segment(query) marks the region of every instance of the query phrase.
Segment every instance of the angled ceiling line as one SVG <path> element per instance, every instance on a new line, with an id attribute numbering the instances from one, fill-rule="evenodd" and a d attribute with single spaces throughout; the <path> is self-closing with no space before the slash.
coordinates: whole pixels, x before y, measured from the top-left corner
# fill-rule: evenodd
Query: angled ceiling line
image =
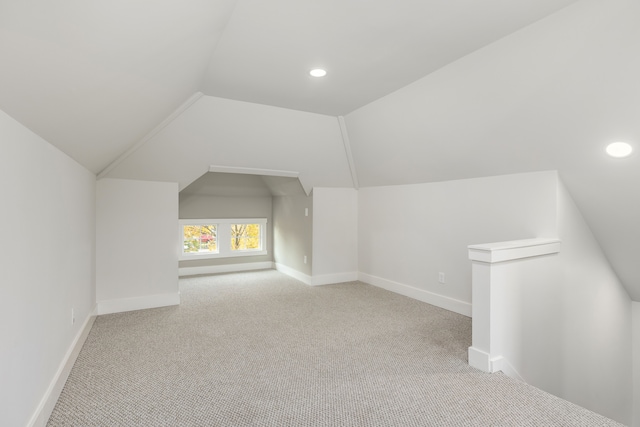
<path id="1" fill-rule="evenodd" d="M 155 127 L 141 139 L 124 152 L 100 172 L 97 174 L 97 179 L 105 178 L 108 174 L 127 158 L 137 151 L 166 127 L 195 103 L 205 95 L 201 92 L 196 92 L 183 103 L 159 124 Z"/>
<path id="2" fill-rule="evenodd" d="M 299 178 L 299 172 L 256 168 L 238 167 L 211 165 L 208 172 L 229 173 L 252 175 L 259 175 L 272 176 L 294 178 Z"/>
<path id="3" fill-rule="evenodd" d="M 292 178 L 297 178 L 308 197 L 313 189 L 307 187 L 300 176 L 300 173 L 295 171 L 290 171 L 266 169 L 242 167 L 211 165 L 209 168 L 209 172 L 229 173 L 253 175 Z"/>
<path id="4" fill-rule="evenodd" d="M 220 32 L 220 36 L 216 40 L 211 50 L 207 60 L 206 65 L 201 72 L 200 85 L 202 92 L 206 92 L 206 86 L 207 74 L 209 70 L 212 65 L 212 61 L 218 47 L 222 38 L 223 38 L 227 28 L 233 17 L 239 0 L 235 0 L 229 12 L 227 17 L 226 22 Z"/>
<path id="5" fill-rule="evenodd" d="M 343 116 L 338 116 L 338 120 L 339 124 L 346 157 L 348 162 L 354 188 L 359 190 L 359 183 L 354 161 L 351 149 L 351 146 L 346 124 L 345 120 Z"/>

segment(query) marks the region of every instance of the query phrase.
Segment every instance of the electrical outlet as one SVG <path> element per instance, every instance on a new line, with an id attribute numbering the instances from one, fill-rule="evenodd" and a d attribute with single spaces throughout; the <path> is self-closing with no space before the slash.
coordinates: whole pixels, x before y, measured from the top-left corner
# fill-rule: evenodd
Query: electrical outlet
<path id="1" fill-rule="evenodd" d="M 71 323 L 72 325 L 75 324 L 75 311 L 73 307 L 71 310 Z"/>
<path id="2" fill-rule="evenodd" d="M 308 208 L 305 208 L 305 217 L 308 217 L 309 213 Z"/>
<path id="3" fill-rule="evenodd" d="M 304 264 L 307 264 L 307 257 L 305 254 L 304 259 Z"/>
<path id="4" fill-rule="evenodd" d="M 446 282 L 445 278 L 445 274 L 444 272 L 440 272 L 438 278 L 438 282 L 442 284 L 445 284 Z"/>

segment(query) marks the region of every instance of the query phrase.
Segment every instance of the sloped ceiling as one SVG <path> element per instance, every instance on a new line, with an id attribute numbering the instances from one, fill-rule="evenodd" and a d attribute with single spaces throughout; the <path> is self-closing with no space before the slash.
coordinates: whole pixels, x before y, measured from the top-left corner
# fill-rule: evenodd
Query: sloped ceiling
<path id="1" fill-rule="evenodd" d="M 180 192 L 181 195 L 218 196 L 219 197 L 271 197 L 272 195 L 270 190 L 262 180 L 260 176 L 254 175 L 207 172 Z"/>
<path id="2" fill-rule="evenodd" d="M 543 170 L 557 170 L 582 212 L 618 275 L 634 300 L 640 300 L 640 221 L 640 75 L 640 3 L 630 1 L 586 1 L 581 2 L 521 31 L 473 53 L 417 81 L 346 116 L 346 120 L 360 183 L 366 186 L 427 182 Z M 636 154 L 629 158 L 613 159 L 605 155 L 604 146 L 619 139 L 635 146 Z"/>
<path id="3" fill-rule="evenodd" d="M 179 182 L 181 190 L 209 170 L 209 165 L 296 171 L 307 192 L 315 186 L 353 186 L 352 171 L 363 186 L 425 182 L 551 169 L 558 170 L 631 296 L 640 301 L 640 226 L 636 218 L 640 217 L 640 154 L 621 161 L 603 157 L 605 143 L 627 139 L 640 153 L 640 4 L 634 0 L 404 0 L 392 2 L 382 0 L 268 1 L 248 0 L 122 1 L 101 2 L 1 0 L 0 11 L 0 108 L 100 176 Z M 319 66 L 328 68 L 324 80 L 308 77 L 308 69 Z M 350 146 L 353 165 L 346 155 Z M 344 116 L 344 128 L 336 116 Z"/>
<path id="4" fill-rule="evenodd" d="M 235 0 L 153 0 L 76 1 L 72 0 L 46 1 L 1 0 L 0 8 L 0 108 L 96 174 L 152 129 L 201 87 L 207 64 L 235 5 Z"/>
<path id="5" fill-rule="evenodd" d="M 296 173 L 308 194 L 315 186 L 338 187 L 349 187 L 353 186 L 338 119 L 335 117 L 215 97 L 203 96 L 174 120 L 159 131 L 143 145 L 120 161 L 106 176 L 116 178 L 178 182 L 180 190 L 210 170 L 210 166 L 238 168 L 264 169 Z"/>
<path id="6" fill-rule="evenodd" d="M 239 0 L 233 15 L 212 56 L 205 78 L 204 94 L 331 115 L 343 115 L 416 80 L 451 62 L 546 16 L 576 0 L 457 0 L 453 1 L 413 0 L 386 1 L 382 0 L 333 0 L 311 1 L 289 0 Z M 322 80 L 315 80 L 308 75 L 309 69 L 325 66 L 329 74 Z"/>
<path id="7" fill-rule="evenodd" d="M 284 196 L 297 196 L 305 194 L 301 185 L 297 178 L 230 173 L 208 172 L 203 175 L 185 188 L 180 193 L 181 197 L 185 195 L 209 196 L 224 197 L 261 197 Z"/>
<path id="8" fill-rule="evenodd" d="M 97 174 L 138 141 L 197 91 L 210 95 L 333 115 L 343 114 L 407 84 L 453 60 L 560 9 L 575 0 L 462 0 L 444 2 L 433 0 L 334 0 L 312 1 L 284 0 L 115 0 L 111 1 L 43 0 L 1 0 L 0 5 L 0 108 Z M 325 81 L 312 81 L 308 74 L 310 66 L 325 65 L 330 73 Z"/>

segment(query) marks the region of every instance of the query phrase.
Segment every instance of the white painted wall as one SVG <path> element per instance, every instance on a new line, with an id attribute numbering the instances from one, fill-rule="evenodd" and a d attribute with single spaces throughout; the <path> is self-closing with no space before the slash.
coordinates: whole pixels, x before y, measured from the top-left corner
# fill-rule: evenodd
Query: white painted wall
<path id="1" fill-rule="evenodd" d="M 298 196 L 273 196 L 273 228 L 274 250 L 274 260 L 278 268 L 310 284 L 311 280 L 313 257 L 313 248 L 312 244 L 313 234 L 313 198 L 305 195 Z M 307 263 L 304 263 L 304 256 L 307 256 Z M 308 216 L 304 215 L 307 210 Z"/>
<path id="2" fill-rule="evenodd" d="M 633 319 L 632 334 L 633 334 L 632 341 L 633 351 L 632 349 L 633 371 L 633 406 L 634 410 L 633 415 L 633 427 L 640 427 L 640 302 L 636 302 L 632 302 Z"/>
<path id="3" fill-rule="evenodd" d="M 446 303 L 447 308 L 470 315 L 471 291 L 471 268 L 467 254 L 468 244 L 514 240 L 535 237 L 553 237 L 556 233 L 555 186 L 557 175 L 554 171 L 422 184 L 364 188 L 359 189 L 358 219 L 358 243 L 359 269 L 362 280 L 441 305 Z M 438 284 L 438 272 L 445 272 L 446 284 Z"/>
<path id="4" fill-rule="evenodd" d="M 539 388 L 561 397 L 563 390 L 562 375 L 565 367 L 563 363 L 564 329 L 558 325 L 562 324 L 564 310 L 561 256 L 553 254 L 497 264 L 493 264 L 491 279 L 503 284 L 497 291 L 501 292 L 502 308 L 497 316 L 502 320 L 500 344 L 506 367 L 504 371 L 521 378 Z M 561 244 L 560 253 L 565 248 Z"/>
<path id="5" fill-rule="evenodd" d="M 0 212 L 0 261 L 2 298 L 0 306 L 0 426 L 25 426 L 31 421 L 72 345 L 95 306 L 94 276 L 95 270 L 95 176 L 70 158 L 0 110 L 0 181 L 2 185 L 2 208 Z M 71 309 L 75 309 L 75 325 L 71 321 Z"/>
<path id="6" fill-rule="evenodd" d="M 530 304 L 528 300 L 518 301 L 519 290 L 538 292 L 539 282 L 543 285 L 555 282 L 550 278 L 558 278 L 557 257 L 561 244 L 558 238 L 534 238 L 522 240 L 505 242 L 494 242 L 469 246 L 469 256 L 472 266 L 472 345 L 469 349 L 468 360 L 470 365 L 486 372 L 501 371 L 515 378 L 522 379 L 511 363 L 504 356 L 505 349 L 516 349 L 510 353 L 513 359 L 520 355 L 521 343 L 527 344 L 522 338 L 528 335 L 522 332 L 531 326 L 518 317 L 522 310 L 538 304 Z M 523 286 L 522 282 L 537 280 L 530 286 Z M 535 346 L 534 350 L 545 350 L 548 346 Z M 543 376 L 554 375 L 544 370 L 538 375 Z M 534 362 L 539 354 L 534 354 Z M 540 323 L 547 321 L 543 318 Z"/>
<path id="7" fill-rule="evenodd" d="M 99 314 L 161 306 L 179 303 L 178 280 L 178 186 L 174 183 L 138 181 L 114 179 L 102 179 L 97 182 L 96 241 L 96 293 Z"/>
<path id="8" fill-rule="evenodd" d="M 358 276 L 358 247 L 357 243 L 358 229 L 358 191 L 352 188 L 313 188 L 313 264 L 312 273 L 314 282 L 318 284 L 356 280 Z"/>
<path id="9" fill-rule="evenodd" d="M 562 373 L 557 380 L 562 386 L 561 397 L 628 425 L 631 424 L 632 404 L 631 399 L 632 393 L 631 332 L 631 298 L 617 276 L 563 183 L 558 181 L 558 232 L 563 245 L 560 254 L 563 280 L 557 286 L 562 286 L 561 307 L 554 329 L 548 330 L 559 335 L 558 340 L 562 342 Z"/>
<path id="10" fill-rule="evenodd" d="M 491 278 L 504 284 L 501 288 L 503 305 L 498 315 L 501 320 L 501 350 L 510 370 L 532 385 L 623 423 L 629 425 L 632 417 L 631 336 L 631 300 L 606 259 L 587 225 L 563 184 L 558 180 L 553 192 L 557 194 L 558 236 L 562 242 L 559 254 L 536 257 L 510 262 L 494 264 Z"/>
<path id="11" fill-rule="evenodd" d="M 465 314 L 465 305 L 471 302 L 471 266 L 467 254 L 468 244 L 496 242 L 534 237 L 559 237 L 562 242 L 560 254 L 533 258 L 518 265 L 511 263 L 497 264 L 494 273 L 513 285 L 503 289 L 506 297 L 504 356 L 515 372 L 533 385 L 626 424 L 631 423 L 631 301 L 556 172 L 535 173 L 403 186 L 361 188 L 359 192 L 358 215 L 359 268 L 361 280 Z M 446 284 L 438 284 L 438 272 L 446 273 Z"/>

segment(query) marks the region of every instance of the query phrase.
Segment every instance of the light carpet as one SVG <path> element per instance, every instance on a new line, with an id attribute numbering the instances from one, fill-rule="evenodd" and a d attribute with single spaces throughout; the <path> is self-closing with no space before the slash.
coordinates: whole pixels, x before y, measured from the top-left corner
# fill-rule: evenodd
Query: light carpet
<path id="1" fill-rule="evenodd" d="M 358 282 L 311 288 L 274 270 L 180 279 L 182 302 L 180 306 L 98 316 L 47 425 L 51 426 L 480 426 L 620 426 L 611 420 L 500 374 L 486 374 L 467 366 L 467 349 L 471 342 L 471 322 L 469 318 Z"/>

